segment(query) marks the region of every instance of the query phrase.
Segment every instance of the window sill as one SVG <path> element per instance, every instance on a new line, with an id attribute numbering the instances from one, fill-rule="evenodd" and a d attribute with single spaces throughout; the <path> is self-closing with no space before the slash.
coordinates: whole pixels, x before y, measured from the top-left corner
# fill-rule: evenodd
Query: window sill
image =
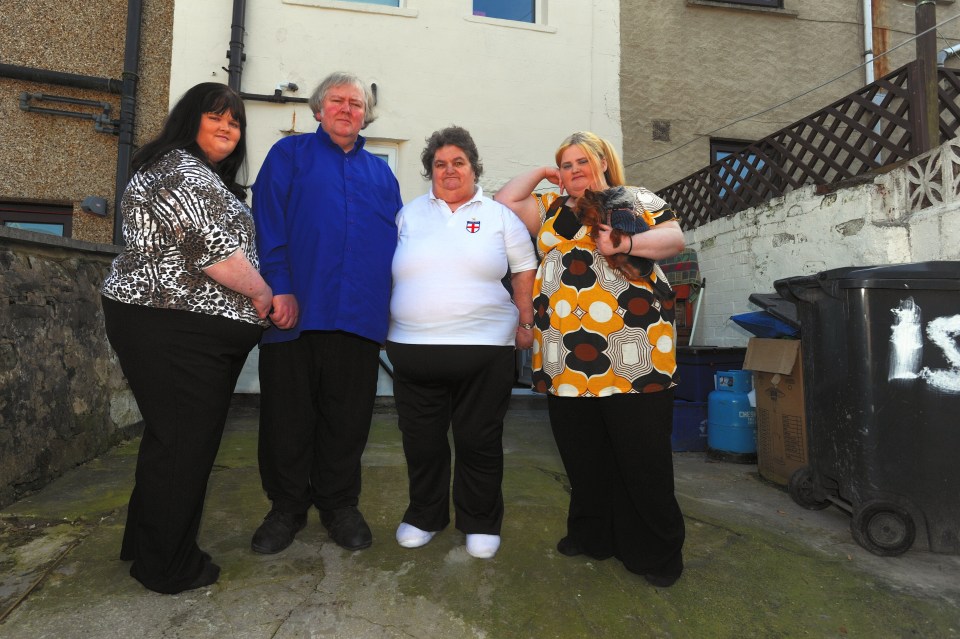
<path id="1" fill-rule="evenodd" d="M 122 252 L 123 247 L 102 243 L 95 243 L 76 239 L 0 226 L 0 244 L 11 243 L 22 244 L 43 247 L 55 247 L 81 250 L 87 252 L 106 254 L 111 259 Z"/>
<path id="2" fill-rule="evenodd" d="M 402 8 L 371 4 L 333 0 L 282 0 L 283 4 L 349 11 L 373 14 L 390 15 L 414 18 L 418 17 L 419 10 L 415 9 Z"/>
<path id="3" fill-rule="evenodd" d="M 475 23 L 492 25 L 547 33 L 557 33 L 557 28 L 551 26 L 503 19 L 469 15 L 464 17 L 464 20 Z"/>
<path id="4" fill-rule="evenodd" d="M 746 5 L 723 2 L 708 0 L 686 0 L 686 6 L 695 6 L 726 9 L 732 10 L 753 12 L 792 18 L 798 17 L 799 12 L 794 10 L 782 9 L 750 5 Z"/>

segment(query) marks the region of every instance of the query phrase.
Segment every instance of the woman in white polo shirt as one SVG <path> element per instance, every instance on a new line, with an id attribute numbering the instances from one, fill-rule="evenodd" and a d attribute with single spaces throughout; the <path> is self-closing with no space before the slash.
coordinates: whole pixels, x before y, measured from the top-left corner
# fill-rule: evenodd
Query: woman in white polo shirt
<path id="1" fill-rule="evenodd" d="M 421 156 L 425 178 L 431 179 L 432 190 L 403 207 L 397 218 L 399 238 L 392 269 L 391 320 L 386 348 L 394 369 L 394 393 L 409 477 L 409 504 L 395 535 L 400 546 L 411 548 L 422 547 L 449 524 L 451 453 L 446 433 L 452 424 L 456 463 L 453 473 L 453 498 L 456 528 L 466 535 L 466 551 L 476 558 L 491 558 L 498 552 L 504 507 L 501 487 L 503 471 L 502 431 L 514 379 L 515 350 L 532 347 L 533 310 L 531 293 L 537 264 L 528 231 L 511 210 L 485 196 L 477 182 L 483 171 L 477 148 L 468 130 L 454 126 L 432 133 Z M 513 300 L 501 280 L 510 272 Z"/>

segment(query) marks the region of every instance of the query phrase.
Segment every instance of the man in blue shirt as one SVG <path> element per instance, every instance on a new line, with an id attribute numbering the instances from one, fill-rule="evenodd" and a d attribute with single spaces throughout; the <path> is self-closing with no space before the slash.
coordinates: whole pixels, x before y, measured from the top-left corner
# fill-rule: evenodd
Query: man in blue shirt
<path id="1" fill-rule="evenodd" d="M 387 164 L 365 150 L 360 130 L 374 120 L 372 96 L 356 76 L 336 72 L 322 81 L 308 101 L 320 125 L 316 133 L 287 137 L 277 142 L 268 153 L 253 187 L 253 207 L 262 275 L 274 291 L 271 326 L 261 338 L 259 370 L 261 403 L 258 457 L 262 484 L 273 506 L 251 540 L 253 551 L 270 554 L 286 549 L 306 523 L 306 514 L 312 504 L 319 509 L 321 521 L 335 543 L 352 551 L 372 544 L 372 534 L 357 506 L 361 487 L 361 457 L 369 432 L 376 391 L 379 351 L 387 333 L 392 259 L 397 241 L 396 214 L 402 205 L 398 183 Z"/>

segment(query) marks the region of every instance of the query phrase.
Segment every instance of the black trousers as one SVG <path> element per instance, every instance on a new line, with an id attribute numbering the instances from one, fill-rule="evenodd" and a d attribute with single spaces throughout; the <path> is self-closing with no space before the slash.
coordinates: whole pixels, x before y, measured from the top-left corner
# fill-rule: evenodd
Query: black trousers
<path id="1" fill-rule="evenodd" d="M 309 331 L 293 341 L 263 345 L 260 349 L 259 369 L 261 402 L 258 457 L 262 485 L 275 510 L 291 513 L 304 513 L 314 504 L 321 512 L 357 505 L 361 489 L 361 458 L 369 433 L 375 400 L 380 346 L 374 342 L 348 333 Z"/>
<path id="2" fill-rule="evenodd" d="M 552 429 L 572 488 L 567 524 L 568 535 L 589 555 L 599 559 L 616 556 L 632 573 L 679 577 L 683 569 L 682 550 L 685 534 L 683 517 L 675 497 L 671 437 L 673 405 L 673 390 L 647 394 L 619 394 L 601 398 L 566 398 L 548 395 L 548 406 Z"/>
<path id="3" fill-rule="evenodd" d="M 408 473 L 410 503 L 401 520 L 423 530 L 438 531 L 450 524 L 451 455 L 448 436 L 451 425 L 456 460 L 453 476 L 453 500 L 457 529 L 468 534 L 500 534 L 504 509 L 502 490 L 503 464 L 503 420 L 509 404 L 515 369 L 515 349 L 510 346 L 411 345 L 388 342 L 386 348 L 394 368 L 394 394 Z"/>
<path id="4" fill-rule="evenodd" d="M 121 551 L 121 559 L 134 561 L 129 572 L 147 588 L 162 593 L 179 593 L 199 575 L 209 558 L 202 555 L 197 542 L 207 483 L 219 446 L 233 390 L 246 357 L 263 332 L 261 326 L 189 311 L 150 308 L 102 298 L 107 335 L 140 409 L 145 425 L 140 447 Z"/>

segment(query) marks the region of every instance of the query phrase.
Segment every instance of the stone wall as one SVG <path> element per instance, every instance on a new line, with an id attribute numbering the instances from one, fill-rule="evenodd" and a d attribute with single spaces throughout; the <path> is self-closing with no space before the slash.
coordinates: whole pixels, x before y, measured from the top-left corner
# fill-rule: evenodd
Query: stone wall
<path id="1" fill-rule="evenodd" d="M 760 310 L 747 300 L 751 293 L 774 293 L 774 280 L 801 275 L 809 275 L 833 268 L 960 259 L 960 141 L 960 137 L 885 174 L 862 179 L 857 183 L 824 191 L 811 185 L 729 218 L 714 221 L 685 234 L 688 246 L 697 250 L 701 274 L 707 280 L 693 341 L 695 345 L 744 346 L 751 335 L 729 319 L 731 315 Z"/>
<path id="2" fill-rule="evenodd" d="M 105 336 L 98 291 L 117 249 L 107 245 L 87 243 L 0 227 L 0 374 L 0 508 L 49 482 L 70 468 L 99 455 L 133 431 L 141 417 Z"/>

